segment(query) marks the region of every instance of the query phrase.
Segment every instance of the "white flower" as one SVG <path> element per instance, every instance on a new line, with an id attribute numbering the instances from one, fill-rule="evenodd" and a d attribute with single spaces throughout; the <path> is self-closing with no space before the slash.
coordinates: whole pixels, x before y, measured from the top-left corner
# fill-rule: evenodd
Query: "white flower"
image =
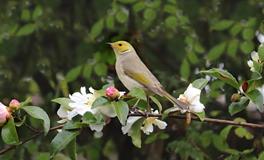
<path id="1" fill-rule="evenodd" d="M 167 123 L 161 120 L 160 120 L 156 117 L 147 117 L 144 121 L 142 126 L 141 129 L 144 133 L 148 135 L 153 132 L 154 128 L 153 124 L 154 125 L 155 125 L 160 129 L 165 129 L 167 125 Z M 130 116 L 132 117 L 128 117 L 126 125 L 122 127 L 122 130 L 123 134 L 128 134 L 130 137 L 131 133 L 131 128 L 134 123 L 142 117 L 136 116 Z M 158 114 L 158 113 L 157 109 L 156 111 L 152 112 L 154 114 Z"/>
<path id="2" fill-rule="evenodd" d="M 248 60 L 247 63 L 250 68 L 250 69 L 252 72 L 256 72 L 256 70 L 254 66 L 254 62 L 260 63 L 259 62 L 259 56 L 257 52 L 256 51 L 252 51 L 254 52 L 251 52 L 251 59 L 253 60 Z"/>
<path id="3" fill-rule="evenodd" d="M 256 36 L 258 40 L 260 43 L 264 43 L 264 34 L 263 34 L 258 31 L 256 31 Z"/>
<path id="4" fill-rule="evenodd" d="M 188 104 L 189 110 L 192 112 L 198 113 L 203 112 L 203 111 L 205 107 L 200 101 L 200 98 L 201 90 L 197 88 L 196 88 L 192 86 L 194 85 L 190 84 L 187 89 L 184 93 L 185 94 L 181 94 L 178 99 L 179 100 L 187 104 Z"/>

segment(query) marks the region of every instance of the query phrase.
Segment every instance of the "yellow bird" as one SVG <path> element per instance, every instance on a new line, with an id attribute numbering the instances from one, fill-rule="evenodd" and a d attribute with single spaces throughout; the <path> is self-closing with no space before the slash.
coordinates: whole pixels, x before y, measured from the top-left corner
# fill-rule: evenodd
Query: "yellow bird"
<path id="1" fill-rule="evenodd" d="M 128 90 L 130 90 L 134 88 L 140 88 L 144 89 L 147 93 L 153 93 L 166 98 L 176 106 L 180 109 L 186 109 L 186 104 L 178 100 L 164 90 L 164 88 L 161 84 L 157 79 L 150 71 L 138 56 L 135 50 L 131 44 L 125 41 L 116 41 L 118 42 L 109 43 L 115 52 L 116 58 L 115 68 L 119 79 Z"/>

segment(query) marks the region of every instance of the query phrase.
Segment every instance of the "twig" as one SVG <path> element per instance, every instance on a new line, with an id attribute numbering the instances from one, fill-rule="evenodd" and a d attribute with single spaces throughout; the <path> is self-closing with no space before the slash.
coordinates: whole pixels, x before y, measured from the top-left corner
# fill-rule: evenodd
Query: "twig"
<path id="1" fill-rule="evenodd" d="M 213 123 L 215 124 L 230 125 L 248 127 L 253 128 L 258 129 L 256 128 L 263 129 L 264 129 L 264 124 L 259 124 L 243 122 L 238 122 L 230 120 L 219 119 L 209 118 L 204 118 L 203 122 Z M 19 143 L 20 144 L 14 145 L 10 145 L 1 150 L 0 151 L 0 155 L 1 155 L 17 147 L 18 146 L 23 144 L 39 136 L 44 132 L 42 131 L 39 132 L 24 140 Z M 154 114 L 142 112 L 138 113 L 130 113 L 129 116 L 133 116 L 150 117 L 162 117 L 162 115 L 160 114 Z M 183 119 L 187 119 L 185 115 L 168 115 L 169 118 Z M 63 128 L 63 125 L 60 125 L 50 128 L 49 132 L 59 129 Z M 195 121 L 200 121 L 199 117 L 193 116 L 190 118 Z"/>

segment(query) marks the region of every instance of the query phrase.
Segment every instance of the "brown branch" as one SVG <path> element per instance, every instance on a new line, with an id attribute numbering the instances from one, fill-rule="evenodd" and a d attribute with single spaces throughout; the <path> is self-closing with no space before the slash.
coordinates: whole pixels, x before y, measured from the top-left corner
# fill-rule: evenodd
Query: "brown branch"
<path id="1" fill-rule="evenodd" d="M 213 123 L 215 124 L 230 125 L 246 127 L 255 128 L 255 129 L 259 128 L 260 129 L 264 129 L 264 124 L 259 124 L 243 122 L 238 122 L 230 120 L 219 119 L 209 118 L 204 118 L 203 122 Z M 19 143 L 20 144 L 14 145 L 10 145 L 1 150 L 0 151 L 0 155 L 1 155 L 17 147 L 18 146 L 23 144 L 39 136 L 44 132 L 42 131 L 39 132 L 24 140 Z M 130 113 L 129 116 L 133 116 L 150 117 L 162 117 L 162 114 L 151 114 L 149 113 L 141 112 L 139 113 Z M 169 118 L 183 119 L 187 119 L 185 115 L 168 115 Z M 63 128 L 63 125 L 60 125 L 50 128 L 49 132 L 59 129 Z M 199 117 L 193 116 L 190 118 L 195 121 L 200 121 Z"/>

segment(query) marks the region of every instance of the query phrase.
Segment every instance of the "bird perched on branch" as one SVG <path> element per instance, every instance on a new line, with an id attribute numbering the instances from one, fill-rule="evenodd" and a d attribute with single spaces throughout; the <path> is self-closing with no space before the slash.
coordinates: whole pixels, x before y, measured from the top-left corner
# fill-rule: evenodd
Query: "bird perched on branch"
<path id="1" fill-rule="evenodd" d="M 141 60 L 138 56 L 135 50 L 131 44 L 125 41 L 116 41 L 118 42 L 109 43 L 114 51 L 116 56 L 116 61 L 115 66 L 117 74 L 120 80 L 128 90 L 130 90 L 134 88 L 141 88 L 145 90 L 148 94 L 153 94 L 153 93 L 166 98 L 171 102 L 175 105 L 173 106 L 179 107 L 179 109 L 183 109 L 186 110 L 188 106 L 184 103 L 178 100 L 167 92 L 166 92 L 164 88 L 157 79 L 146 66 Z"/>

